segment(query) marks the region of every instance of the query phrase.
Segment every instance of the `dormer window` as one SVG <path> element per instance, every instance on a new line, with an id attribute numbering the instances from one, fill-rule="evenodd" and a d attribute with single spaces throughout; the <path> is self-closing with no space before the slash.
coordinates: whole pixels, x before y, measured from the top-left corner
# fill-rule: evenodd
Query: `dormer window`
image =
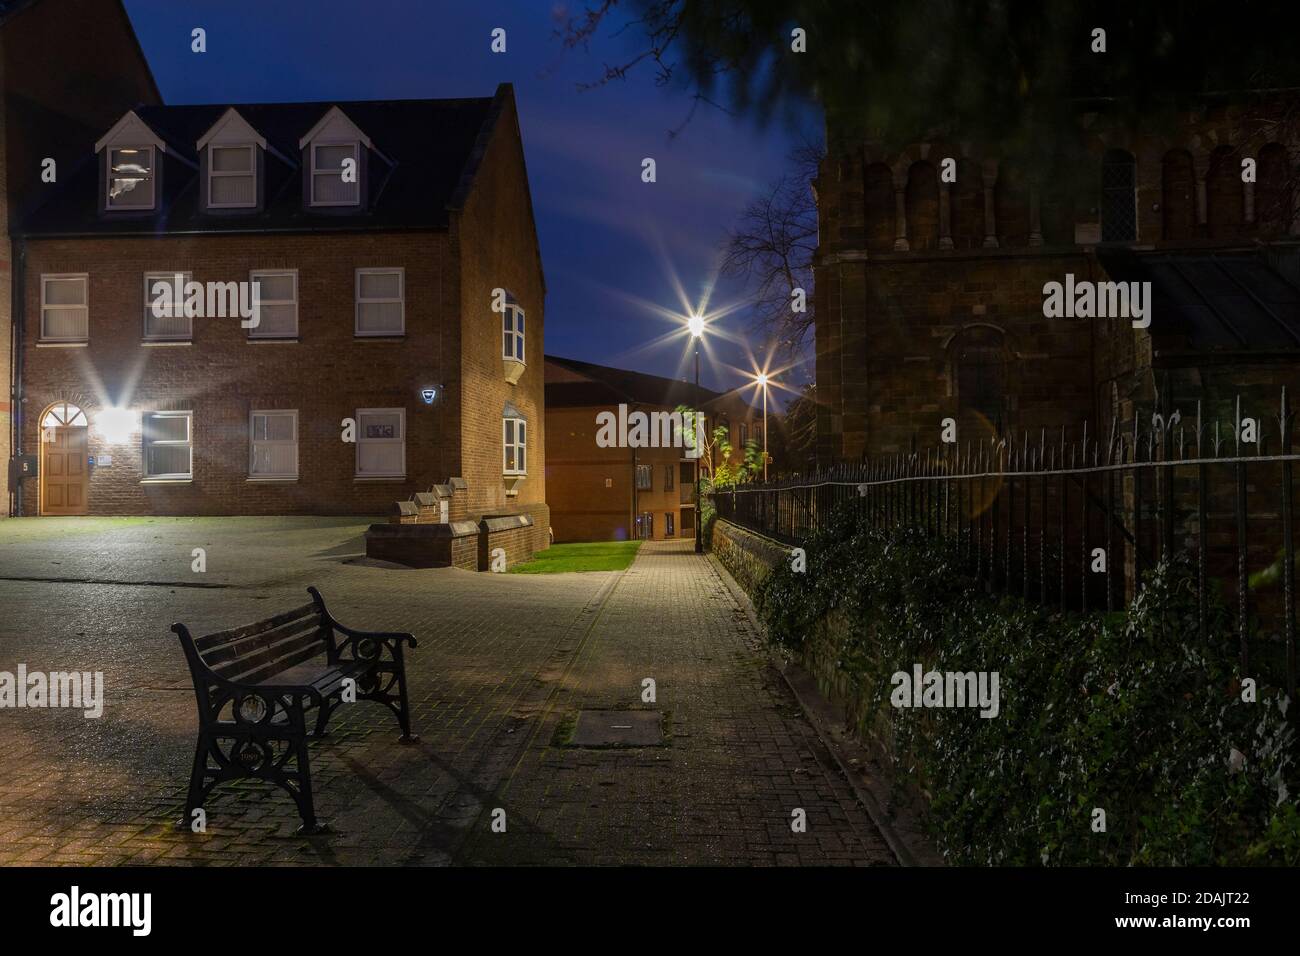
<path id="1" fill-rule="evenodd" d="M 357 205 L 360 200 L 359 168 L 360 164 L 360 144 L 356 142 L 346 143 L 313 143 L 311 154 L 311 205 L 316 206 L 340 206 Z"/>
<path id="2" fill-rule="evenodd" d="M 370 164 L 376 159 L 391 166 L 391 161 L 381 154 L 366 134 L 337 106 L 332 106 L 299 141 L 305 173 L 303 180 L 303 204 L 312 208 L 330 208 L 346 212 L 346 207 L 365 207 L 368 201 L 367 181 Z"/>
<path id="3" fill-rule="evenodd" d="M 100 209 L 105 212 L 146 213 L 159 208 L 161 193 L 159 184 L 162 173 L 162 160 L 168 149 L 154 131 L 133 112 L 129 111 L 94 145 L 100 172 Z"/>
<path id="4" fill-rule="evenodd" d="M 108 150 L 106 194 L 106 204 L 108 209 L 152 210 L 155 205 L 155 152 L 151 145 L 112 147 Z"/>
<path id="5" fill-rule="evenodd" d="M 233 107 L 227 109 L 197 142 L 196 147 L 204 180 L 201 193 L 202 205 L 206 211 L 257 210 L 263 201 L 260 179 L 263 174 L 265 153 L 269 152 L 279 157 L 263 136 Z"/>
<path id="6" fill-rule="evenodd" d="M 253 144 L 228 146 L 216 144 L 209 146 L 208 167 L 208 207 L 213 208 L 250 208 L 257 206 L 256 161 L 256 148 Z"/>

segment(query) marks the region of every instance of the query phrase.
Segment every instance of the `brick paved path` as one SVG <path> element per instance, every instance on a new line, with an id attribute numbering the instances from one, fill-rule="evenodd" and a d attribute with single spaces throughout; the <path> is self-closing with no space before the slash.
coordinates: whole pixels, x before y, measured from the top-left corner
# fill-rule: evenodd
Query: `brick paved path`
<path id="1" fill-rule="evenodd" d="M 12 560 L 0 558 L 0 670 L 102 669 L 108 689 L 104 718 L 92 721 L 70 711 L 0 710 L 0 863 L 535 864 L 890 864 L 892 857 L 768 660 L 752 627 L 708 560 L 692 554 L 690 541 L 649 544 L 624 574 L 502 575 L 372 566 L 357 556 L 359 526 L 337 521 L 277 528 L 228 522 L 215 532 L 200 527 L 211 561 L 232 567 L 224 588 L 20 581 L 13 577 L 50 576 L 30 550 L 18 574 Z M 209 800 L 207 834 L 175 833 L 169 826 L 183 799 L 196 722 L 187 673 L 168 623 L 183 618 L 200 632 L 244 621 L 299 601 L 306 583 L 316 583 L 344 623 L 414 631 L 421 644 L 407 659 L 419 745 L 401 746 L 389 712 L 365 702 L 339 712 L 330 737 L 311 746 L 318 812 L 336 832 L 308 839 L 292 835 L 298 819 L 288 796 L 260 785 L 219 788 Z M 103 573 L 88 552 L 65 577 L 184 583 L 175 567 L 197 531 L 177 522 L 108 532 L 97 548 L 118 573 Z M 655 709 L 663 713 L 668 736 L 661 747 L 592 750 L 567 743 L 575 715 L 582 708 Z M 156 560 L 122 559 L 139 537 L 151 540 Z M 791 832 L 791 810 L 806 810 L 807 833 Z M 642 678 L 656 681 L 657 702 L 641 702 Z M 490 827 L 495 808 L 505 809 L 506 833 Z M 30 530 L 10 531 L 0 522 L 0 547 Z"/>

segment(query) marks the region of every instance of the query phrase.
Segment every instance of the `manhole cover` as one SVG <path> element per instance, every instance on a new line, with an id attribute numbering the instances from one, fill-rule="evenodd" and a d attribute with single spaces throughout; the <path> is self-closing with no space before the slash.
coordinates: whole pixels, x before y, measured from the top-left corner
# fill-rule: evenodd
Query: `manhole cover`
<path id="1" fill-rule="evenodd" d="M 592 710 L 579 712 L 572 738 L 572 744 L 576 746 L 596 747 L 605 746 L 657 746 L 663 744 L 662 717 L 658 711 L 636 711 Z"/>

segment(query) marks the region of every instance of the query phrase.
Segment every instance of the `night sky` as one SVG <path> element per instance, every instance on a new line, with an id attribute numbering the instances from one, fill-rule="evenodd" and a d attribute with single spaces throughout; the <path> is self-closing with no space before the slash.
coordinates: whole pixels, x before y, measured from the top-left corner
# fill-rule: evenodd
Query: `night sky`
<path id="1" fill-rule="evenodd" d="M 662 341 L 677 325 L 654 310 L 684 311 L 681 295 L 698 304 L 713 285 L 710 310 L 737 304 L 743 293 L 732 280 L 715 281 L 721 239 L 746 203 L 786 170 L 788 155 L 802 137 L 820 138 L 820 114 L 810 106 L 803 131 L 778 124 L 764 128 L 703 105 L 675 138 L 668 134 L 686 119 L 691 101 L 683 90 L 656 86 L 653 65 L 642 65 L 625 80 L 592 90 L 578 89 L 628 54 L 635 35 L 616 36 L 618 20 L 604 27 L 589 50 L 565 50 L 555 32 L 568 17 L 582 14 L 584 3 L 535 0 L 233 0 L 203 4 L 158 0 L 124 0 L 165 102 L 170 104 L 273 101 L 491 96 L 498 82 L 514 83 L 547 285 L 545 345 L 548 353 L 675 377 L 691 375 L 684 337 Z M 716 321 L 710 331 L 711 357 L 703 364 L 702 385 L 722 389 L 745 383 L 739 371 L 762 363 L 762 345 L 750 333 L 744 307 Z M 207 30 L 207 53 L 190 52 L 192 28 Z M 641 182 L 642 158 L 656 158 L 658 182 Z M 491 30 L 507 30 L 507 53 L 490 52 Z"/>

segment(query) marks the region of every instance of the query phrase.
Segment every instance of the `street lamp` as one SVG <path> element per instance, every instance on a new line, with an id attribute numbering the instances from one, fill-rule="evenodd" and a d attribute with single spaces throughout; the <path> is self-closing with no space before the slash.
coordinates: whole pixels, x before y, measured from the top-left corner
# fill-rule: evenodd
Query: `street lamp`
<path id="1" fill-rule="evenodd" d="M 695 353 L 695 415 L 702 415 L 700 399 L 700 354 L 699 350 L 704 330 L 704 320 L 702 315 L 692 314 L 688 321 L 688 327 Z M 702 476 L 701 461 L 703 448 L 696 448 L 696 483 L 695 551 L 698 555 L 703 553 L 702 525 Z M 696 433 L 698 439 L 698 429 Z"/>
<path id="2" fill-rule="evenodd" d="M 761 387 L 763 396 L 763 479 L 766 483 L 768 476 L 768 453 L 767 449 L 768 435 L 767 414 L 768 376 L 761 372 L 756 375 L 756 384 Z"/>

